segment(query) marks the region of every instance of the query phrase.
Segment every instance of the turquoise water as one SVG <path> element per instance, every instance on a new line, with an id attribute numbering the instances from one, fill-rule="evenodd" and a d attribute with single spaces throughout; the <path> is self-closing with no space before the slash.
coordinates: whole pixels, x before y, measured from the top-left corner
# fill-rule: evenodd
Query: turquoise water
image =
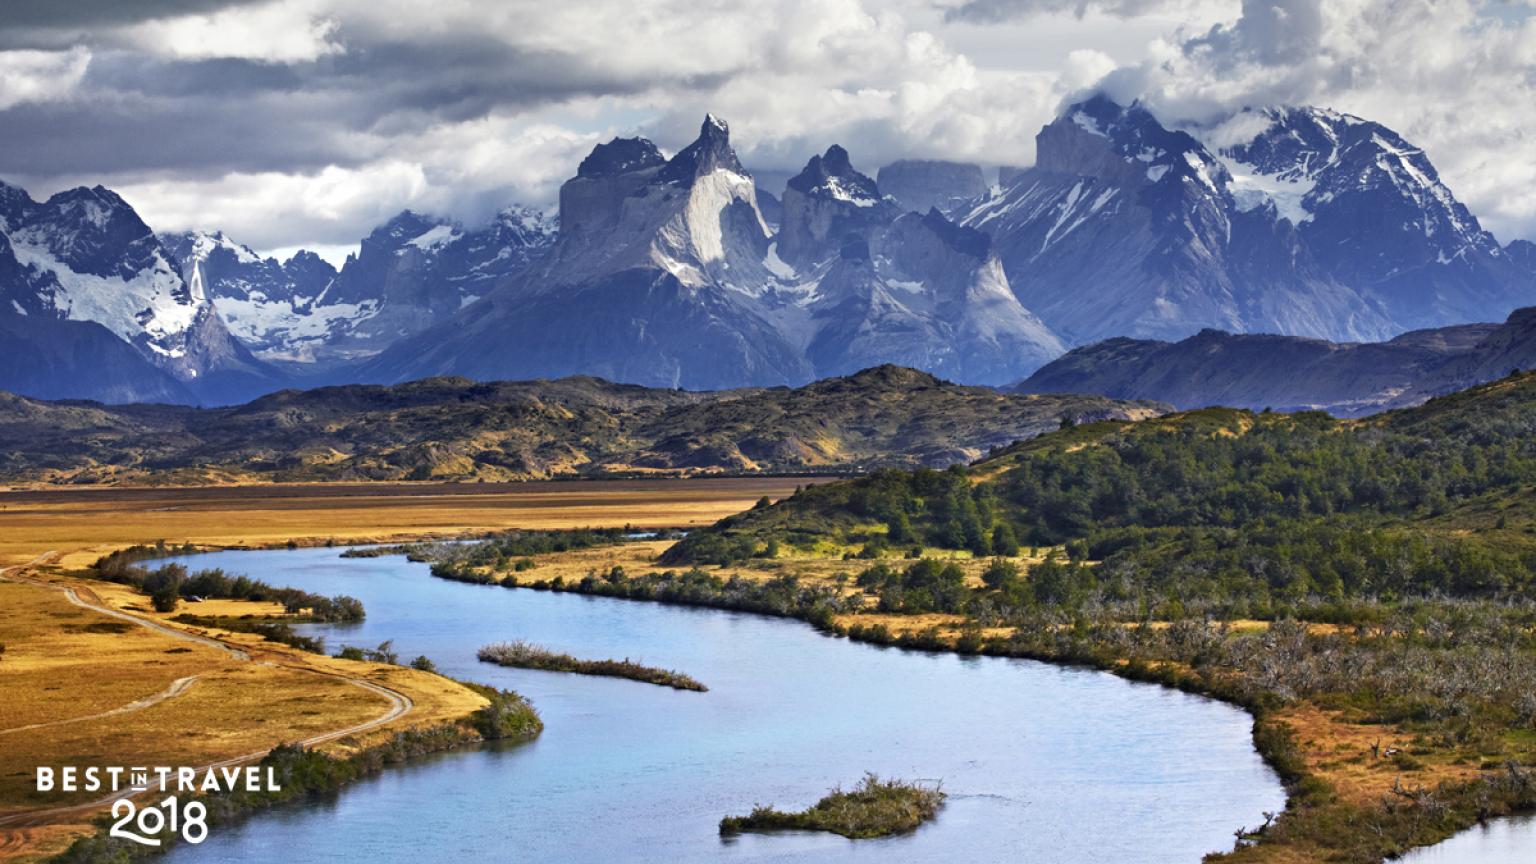
<path id="1" fill-rule="evenodd" d="M 342 560 L 337 549 L 205 554 L 186 561 L 326 594 L 347 593 L 364 600 L 369 618 L 362 625 L 306 627 L 327 637 L 330 650 L 392 639 L 403 660 L 425 653 L 447 674 L 518 690 L 531 698 L 546 721 L 546 732 L 530 745 L 472 748 L 394 767 L 331 798 L 270 811 L 168 854 L 169 862 L 413 862 L 840 862 L 1197 862 L 1205 852 L 1230 849 L 1234 830 L 1283 807 L 1283 790 L 1252 748 L 1250 716 L 1222 703 L 1100 673 L 1020 660 L 960 657 L 870 646 L 819 634 L 802 623 L 745 614 L 448 582 L 399 557 Z M 858 842 L 811 832 L 721 840 L 717 820 L 762 802 L 797 809 L 868 772 L 941 782 L 951 797 L 937 819 L 910 836 Z M 701 695 L 622 680 L 507 669 L 474 660 L 485 643 L 523 637 L 585 658 L 624 657 L 689 673 L 712 688 Z"/>

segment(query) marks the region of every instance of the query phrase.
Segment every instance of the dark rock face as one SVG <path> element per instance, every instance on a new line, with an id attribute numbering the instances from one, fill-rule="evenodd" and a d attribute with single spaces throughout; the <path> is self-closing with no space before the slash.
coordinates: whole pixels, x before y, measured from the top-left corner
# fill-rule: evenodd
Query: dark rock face
<path id="1" fill-rule="evenodd" d="M 1500 248 L 1438 179 L 1423 153 L 1380 125 L 1318 109 L 1279 109 L 1242 115 L 1228 127 L 1198 133 L 1233 143 L 1218 151 L 1189 133 L 1165 129 L 1146 109 L 1097 96 L 1069 108 L 1037 136 L 1038 164 L 1022 173 L 1007 172 L 1002 192 L 972 208 L 961 221 L 991 235 L 1018 298 L 1071 343 L 1124 335 L 1178 340 L 1207 326 L 1237 332 L 1269 332 L 1341 340 L 1381 340 L 1411 329 L 1474 321 L 1536 299 L 1513 254 Z"/>
<path id="2" fill-rule="evenodd" d="M 721 170 L 748 177 L 729 142 L 729 130 L 726 122 L 708 114 L 701 126 L 699 137 L 662 167 L 659 177 L 660 181 L 688 185 L 698 178 Z"/>
<path id="3" fill-rule="evenodd" d="M 1014 370 L 1033 369 L 1064 350 L 1051 331 L 1016 302 L 996 258 L 990 254 L 985 234 L 957 226 L 932 209 L 925 217 L 912 212 L 899 217 L 869 245 L 861 238 L 850 242 L 818 284 L 824 300 L 814 314 L 823 322 L 807 352 L 819 374 L 844 374 L 882 361 L 922 368 L 952 379 L 991 384 L 1007 383 Z M 860 254 L 848 254 L 855 245 Z"/>
<path id="4" fill-rule="evenodd" d="M 43 399 L 88 399 L 110 404 L 141 403 L 193 404 L 200 399 L 168 373 L 155 366 L 115 334 L 96 322 L 0 314 L 0 342 L 6 350 L 0 352 L 0 390 Z"/>
<path id="5" fill-rule="evenodd" d="M 1519 239 L 1510 242 L 1505 248 L 1505 252 L 1514 263 L 1528 273 L 1534 284 L 1536 284 L 1536 244 L 1528 240 Z"/>
<path id="6" fill-rule="evenodd" d="M 642 138 L 615 138 L 608 142 L 597 146 L 578 166 L 577 177 L 592 178 L 633 172 L 661 166 L 666 160 L 652 142 Z"/>
<path id="7" fill-rule="evenodd" d="M 783 197 L 783 222 L 777 240 L 777 253 L 783 260 L 797 267 L 809 267 L 837 252 L 852 239 L 868 237 L 895 218 L 900 211 L 892 202 L 883 199 L 875 181 L 854 169 L 845 148 L 833 144 L 824 155 L 812 157 L 802 171 L 788 182 Z"/>
<path id="8" fill-rule="evenodd" d="M 393 350 L 380 357 L 379 364 L 408 360 L 412 363 L 398 372 L 385 368 L 386 377 L 404 380 L 421 376 L 428 369 L 484 380 L 560 377 L 575 369 L 604 378 L 647 386 L 711 389 L 722 382 L 781 383 L 788 378 L 809 380 L 812 369 L 744 299 L 723 292 L 694 292 L 669 273 L 636 267 L 582 284 L 573 292 L 582 309 L 574 314 L 570 304 L 573 295 L 563 292 L 532 295 L 503 307 L 503 298 L 492 298 L 477 320 L 464 322 L 464 335 L 425 349 L 418 359 L 405 357 Z"/>
<path id="9" fill-rule="evenodd" d="M 1536 368 L 1536 308 L 1517 309 L 1503 324 L 1473 324 L 1410 332 L 1380 343 L 1338 343 L 1299 337 L 1233 334 L 1208 329 L 1176 343 L 1118 338 L 1079 348 L 1044 366 L 1015 388 L 1021 392 L 1086 392 L 1121 398 L 1158 399 L 1183 409 L 1217 404 L 1255 409 L 1269 407 L 1279 410 L 1320 409 L 1345 417 L 1422 403 L 1428 398 L 1501 378 L 1514 370 Z"/>
<path id="10" fill-rule="evenodd" d="M 974 164 L 934 160 L 901 160 L 880 168 L 877 177 L 879 188 L 898 202 L 904 209 L 921 213 L 935 208 L 947 216 L 952 216 L 989 191 L 980 167 Z"/>

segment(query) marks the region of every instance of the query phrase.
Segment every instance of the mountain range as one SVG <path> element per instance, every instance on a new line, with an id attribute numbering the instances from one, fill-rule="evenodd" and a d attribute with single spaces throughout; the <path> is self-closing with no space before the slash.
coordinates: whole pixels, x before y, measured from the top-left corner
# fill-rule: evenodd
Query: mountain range
<path id="1" fill-rule="evenodd" d="M 993 187 L 975 164 L 908 159 L 863 174 L 845 149 L 834 144 L 773 191 L 741 165 L 723 120 L 707 117 L 695 141 L 670 157 L 645 138 L 619 138 L 596 146 L 561 189 L 556 220 L 516 206 L 475 227 L 406 210 L 372 232 L 338 270 L 312 253 L 268 259 L 217 231 L 156 235 L 121 197 L 102 187 L 64 191 L 39 204 L 19 188 L 0 184 L 0 335 L 9 350 L 0 361 L 0 389 L 49 398 L 230 404 L 287 386 L 400 382 L 437 375 L 492 380 L 590 375 L 627 383 L 696 390 L 801 384 L 890 362 L 967 383 L 1002 386 L 1022 380 L 1075 346 L 1125 339 L 1177 342 L 1207 330 L 1389 345 L 1352 354 L 1377 359 L 1385 383 L 1435 363 L 1412 332 L 1496 320 L 1536 300 L 1536 245 L 1520 240 L 1503 247 L 1446 188 L 1423 152 L 1380 124 L 1319 108 L 1247 110 L 1207 129 L 1169 129 L 1141 104 L 1121 105 L 1099 94 L 1068 106 L 1038 134 L 1035 166 L 1001 170 Z M 1285 402 L 1343 405 L 1357 393 L 1312 393 L 1300 382 Z"/>
<path id="2" fill-rule="evenodd" d="M 437 378 L 390 386 L 353 385 L 273 393 L 243 405 L 223 408 L 54 402 L 0 394 L 0 477 L 8 482 L 135 483 L 300 482 L 346 480 L 501 480 L 585 476 L 669 476 L 704 473 L 863 471 L 882 466 L 942 466 L 976 459 L 992 449 L 1075 422 L 1152 417 L 1168 411 L 1167 405 L 1078 396 L 1003 395 L 991 389 L 952 384 L 915 370 L 886 366 L 793 389 L 779 387 L 698 393 L 615 384 L 586 376 L 547 381 L 477 383 L 463 378 Z"/>

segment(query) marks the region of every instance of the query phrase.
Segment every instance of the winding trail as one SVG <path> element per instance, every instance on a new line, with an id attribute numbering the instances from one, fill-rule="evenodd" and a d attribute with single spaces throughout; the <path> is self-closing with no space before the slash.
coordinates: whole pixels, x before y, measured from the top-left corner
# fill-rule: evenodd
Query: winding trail
<path id="1" fill-rule="evenodd" d="M 123 706 L 95 714 L 53 721 L 37 723 L 6 729 L 0 729 L 0 736 L 26 731 L 53 727 L 105 718 L 142 710 L 184 693 L 201 675 L 193 675 L 177 679 L 166 689 Z"/>
<path id="2" fill-rule="evenodd" d="M 406 716 L 416 707 L 409 695 L 361 678 L 304 667 L 253 660 L 249 652 L 212 638 L 194 634 L 85 599 L 73 587 L 55 585 L 21 575 L 29 568 L 50 563 L 59 557 L 57 552 L 50 551 L 36 557 L 30 562 L 0 570 L 0 579 L 60 590 L 72 604 L 144 627 L 170 637 L 218 649 L 241 661 L 254 662 L 344 681 L 386 699 L 390 704 L 389 710 L 376 718 L 293 742 L 298 746 L 309 747 L 347 736 L 372 730 Z M 123 789 L 87 803 L 24 812 L 0 817 L 0 828 L 32 826 L 59 821 L 60 817 L 82 814 L 109 806 L 117 800 L 143 793 Z M 166 691 L 100 714 L 0 731 L 0 735 L 43 727 L 103 718 L 143 709 L 185 692 L 198 676 L 189 676 L 175 681 Z M 193 767 L 199 777 L 206 771 L 258 760 L 266 755 L 271 748 L 264 749 Z"/>

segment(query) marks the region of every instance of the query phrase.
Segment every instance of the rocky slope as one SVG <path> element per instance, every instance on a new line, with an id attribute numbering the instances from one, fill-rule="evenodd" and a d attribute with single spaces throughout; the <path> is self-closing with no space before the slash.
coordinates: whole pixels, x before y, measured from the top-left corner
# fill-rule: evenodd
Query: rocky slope
<path id="1" fill-rule="evenodd" d="M 1214 405 L 1277 410 L 1322 409 L 1339 416 L 1356 416 L 1390 408 L 1417 405 L 1429 398 L 1501 378 L 1514 370 L 1536 368 L 1536 308 L 1517 309 L 1503 324 L 1476 324 L 1410 332 L 1380 343 L 1337 343 L 1309 338 L 1227 333 L 1208 329 L 1178 342 L 1113 338 L 1074 350 L 1037 371 L 1015 388 L 1018 392 L 1070 392 L 1099 393 L 1117 398 L 1156 399 L 1183 409 Z"/>
<path id="2" fill-rule="evenodd" d="M 357 385 L 275 393 L 241 406 L 213 409 L 50 402 L 0 395 L 0 477 L 8 481 L 95 482 L 162 482 L 495 479 L 655 473 L 849 471 L 884 465 L 942 465 L 979 458 L 991 449 L 1079 420 L 1153 417 L 1166 406 L 1093 397 L 1006 395 L 990 389 L 955 385 L 911 369 L 882 367 L 796 389 L 774 388 L 698 393 L 615 384 L 587 377 L 545 381 L 478 383 L 460 378 L 440 378 L 387 387 Z"/>
<path id="3" fill-rule="evenodd" d="M 453 222 L 404 211 L 369 234 L 338 271 L 313 253 L 301 252 L 283 262 L 263 257 L 217 233 L 188 233 L 162 236 L 163 242 L 189 282 L 197 279 L 235 336 L 266 360 L 306 363 L 319 368 L 375 354 L 403 335 L 411 335 L 451 316 L 542 255 L 552 242 L 554 226 L 538 212 L 516 207 L 503 210 L 487 225 L 469 231 Z"/>

